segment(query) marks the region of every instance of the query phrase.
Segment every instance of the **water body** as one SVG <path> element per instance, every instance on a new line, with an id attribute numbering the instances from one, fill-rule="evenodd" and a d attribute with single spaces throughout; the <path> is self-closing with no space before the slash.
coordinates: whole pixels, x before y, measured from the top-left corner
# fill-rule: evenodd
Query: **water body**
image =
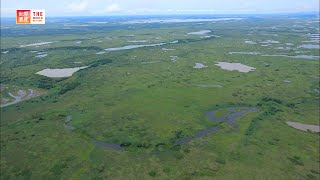
<path id="1" fill-rule="evenodd" d="M 266 44 L 276 44 L 281 43 L 279 41 L 271 40 L 267 40 L 259 43 Z"/>
<path id="2" fill-rule="evenodd" d="M 248 41 L 248 40 L 243 43 L 247 44 L 251 44 L 252 45 L 257 44 L 257 43 L 253 41 Z"/>
<path id="3" fill-rule="evenodd" d="M 269 36 L 278 36 L 278 34 L 272 34 L 264 33 L 260 35 Z"/>
<path id="4" fill-rule="evenodd" d="M 107 52 L 98 52 L 95 54 L 100 55 L 105 53 Z"/>
<path id="5" fill-rule="evenodd" d="M 152 61 L 148 62 L 142 62 L 142 64 L 147 64 L 160 63 L 162 61 Z"/>
<path id="6" fill-rule="evenodd" d="M 174 44 L 179 42 L 177 41 L 171 41 L 173 42 L 165 43 L 150 44 L 142 45 L 131 45 L 120 47 L 110 48 L 104 49 L 107 51 L 113 51 L 126 50 L 140 48 L 145 47 L 149 47 L 162 46 L 168 44 Z"/>
<path id="7" fill-rule="evenodd" d="M 207 35 L 199 37 L 202 38 L 207 38 L 216 37 L 220 37 L 222 36 L 214 35 Z"/>
<path id="8" fill-rule="evenodd" d="M 257 52 L 229 52 L 229 54 L 239 54 L 252 55 L 258 55 L 262 53 Z"/>
<path id="9" fill-rule="evenodd" d="M 227 124 L 234 128 L 238 128 L 237 127 L 234 123 L 235 120 L 240 117 L 248 113 L 252 112 L 256 112 L 259 110 L 255 107 L 249 108 L 240 108 L 239 112 L 238 110 L 237 112 L 234 107 L 230 108 L 229 109 L 229 113 L 223 116 L 219 117 L 216 116 L 216 111 L 212 111 L 207 113 L 205 116 L 207 118 L 213 121 L 221 122 L 223 121 L 227 122 Z"/>
<path id="10" fill-rule="evenodd" d="M 211 120 L 219 122 L 223 122 L 224 121 L 234 128 L 238 128 L 237 127 L 234 123 L 235 120 L 240 117 L 248 113 L 253 112 L 257 112 L 258 110 L 258 109 L 254 107 L 247 109 L 249 108 L 240 108 L 240 111 L 235 111 L 235 109 L 236 108 L 233 107 L 229 108 L 229 113 L 221 117 L 219 117 L 215 116 L 216 111 L 211 111 L 209 112 L 204 116 Z M 188 142 L 194 139 L 205 136 L 206 135 L 219 131 L 219 127 L 218 126 L 200 131 L 193 135 L 189 137 L 177 139 L 175 143 L 176 144 L 183 144 Z"/>
<path id="11" fill-rule="evenodd" d="M 38 58 L 43 58 L 47 56 L 47 54 L 40 54 L 34 57 Z"/>
<path id="12" fill-rule="evenodd" d="M 208 67 L 200 63 L 195 63 L 195 66 L 192 67 L 195 69 L 200 69 Z"/>
<path id="13" fill-rule="evenodd" d="M 286 123 L 287 125 L 292 127 L 296 129 L 298 129 L 304 131 L 319 132 L 320 132 L 320 126 L 318 125 L 312 125 L 304 124 L 297 122 L 293 122 L 287 121 Z"/>
<path id="14" fill-rule="evenodd" d="M 69 122 L 72 121 L 72 116 L 68 116 L 65 118 L 65 122 Z"/>
<path id="15" fill-rule="evenodd" d="M 59 69 L 45 69 L 40 71 L 34 74 L 37 74 L 52 78 L 56 78 L 69 77 L 73 75 L 73 73 L 77 72 L 79 70 L 87 68 L 89 66 L 86 66 L 82 67 L 69 68 Z"/>
<path id="16" fill-rule="evenodd" d="M 68 130 L 72 130 L 77 129 L 73 126 L 67 125 L 64 125 L 64 128 Z"/>
<path id="17" fill-rule="evenodd" d="M 219 117 L 215 116 L 215 111 L 208 112 L 205 116 L 206 117 L 211 120 L 219 122 L 223 122 L 224 121 L 234 128 L 238 128 L 237 127 L 234 123 L 235 119 L 240 117 L 246 114 L 247 113 L 254 112 L 258 111 L 258 109 L 254 107 L 247 109 L 249 108 L 240 108 L 240 111 L 235 111 L 235 108 L 233 107 L 229 109 L 229 113 L 221 117 Z M 214 127 L 200 131 L 190 137 L 182 138 L 177 139 L 175 143 L 176 144 L 183 144 L 188 142 L 194 139 L 205 136 L 206 135 L 219 131 L 219 127 L 217 126 Z"/>
<path id="18" fill-rule="evenodd" d="M 311 39 L 307 41 L 301 41 L 304 43 L 319 43 L 320 39 Z"/>
<path id="19" fill-rule="evenodd" d="M 282 55 L 278 54 L 280 55 L 263 55 L 261 56 L 272 57 L 285 57 L 297 59 L 314 59 L 318 60 L 320 57 L 320 56 L 305 55 L 298 55 L 294 56 Z"/>
<path id="20" fill-rule="evenodd" d="M 124 150 L 124 147 L 121 146 L 117 144 L 108 143 L 100 141 L 94 141 L 94 143 L 98 146 L 105 148 L 108 148 L 120 151 Z"/>
<path id="21" fill-rule="evenodd" d="M 20 45 L 20 47 L 24 47 L 37 46 L 50 44 L 55 42 L 38 42 L 40 43 L 36 43 L 24 45 Z"/>
<path id="22" fill-rule="evenodd" d="M 14 101 L 5 103 L 0 105 L 0 107 L 4 107 L 12 105 L 20 102 L 24 100 L 29 99 L 33 97 L 34 97 L 38 96 L 36 95 L 34 90 L 30 89 L 28 89 L 29 93 L 28 93 L 24 90 L 20 90 L 17 92 L 17 96 L 16 96 L 9 92 L 8 95 L 15 99 Z"/>
<path id="23" fill-rule="evenodd" d="M 232 71 L 236 70 L 237 71 L 246 73 L 252 71 L 256 69 L 256 68 L 241 64 L 242 63 L 237 63 L 221 62 L 217 62 L 219 63 L 215 65 L 219 66 L 222 69 Z"/>
<path id="24" fill-rule="evenodd" d="M 149 41 L 147 40 L 130 40 L 132 41 L 128 41 L 126 42 L 133 43 L 145 43 Z"/>
<path id="25" fill-rule="evenodd" d="M 181 144 L 186 143 L 196 138 L 197 138 L 213 133 L 219 131 L 219 127 L 218 126 L 214 126 L 216 127 L 211 128 L 201 131 L 197 132 L 197 133 L 190 137 L 177 139 L 175 143 L 177 144 Z"/>
<path id="26" fill-rule="evenodd" d="M 291 50 L 291 48 L 289 47 L 277 47 L 273 49 L 282 50 Z"/>
<path id="27" fill-rule="evenodd" d="M 201 31 L 191 32 L 187 34 L 189 35 L 204 35 L 211 32 L 211 30 L 199 30 Z"/>
<path id="28" fill-rule="evenodd" d="M 298 46 L 298 48 L 311 49 L 320 49 L 320 45 L 318 44 L 303 44 L 305 45 Z"/>

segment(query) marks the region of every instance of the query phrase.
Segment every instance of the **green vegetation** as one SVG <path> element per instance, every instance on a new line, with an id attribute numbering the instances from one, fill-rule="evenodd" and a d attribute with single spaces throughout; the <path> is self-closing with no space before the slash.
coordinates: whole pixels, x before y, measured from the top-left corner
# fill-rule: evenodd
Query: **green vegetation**
<path id="1" fill-rule="evenodd" d="M 88 27 L 70 26 L 70 30 L 64 29 L 64 22 L 48 23 L 38 29 L 27 26 L 19 26 L 8 24 L 8 28 L 1 29 L 1 52 L 10 51 L 1 55 L 0 84 L 25 89 L 37 89 L 44 94 L 1 109 L 0 146 L 0 161 L 1 179 L 246 179 L 319 179 L 319 134 L 300 131 L 287 126 L 285 121 L 293 121 L 309 124 L 319 124 L 319 90 L 319 60 L 309 59 L 241 54 L 229 54 L 229 52 L 258 52 L 269 55 L 279 54 L 319 56 L 319 49 L 306 49 L 296 48 L 308 39 L 308 33 L 317 33 L 318 26 L 313 17 L 294 17 L 298 19 L 281 16 L 277 18 L 263 17 L 249 17 L 238 21 L 204 22 L 200 24 L 191 23 L 147 24 L 122 24 L 114 22 L 105 24 L 89 24 L 86 19 L 78 21 Z M 216 111 L 219 118 L 227 114 L 232 106 L 238 112 L 240 108 L 256 107 L 258 111 L 247 113 L 237 118 L 234 122 L 238 128 L 233 128 L 226 123 L 209 120 L 205 115 L 211 111 Z M 48 78 L 34 73 L 47 68 L 67 68 L 89 66 L 66 78 Z M 135 44 L 127 41 L 144 39 L 149 41 L 145 44 L 179 41 L 179 43 L 117 51 L 105 51 L 104 49 Z M 223 70 L 216 66 L 216 62 L 228 62 L 241 63 L 256 68 L 255 71 L 245 73 Z M 175 144 L 178 139 L 191 137 L 197 133 L 216 126 L 220 130 L 181 144 Z M 206 38 L 199 35 L 187 35 L 187 33 L 205 29 L 213 31 L 207 35 L 218 35 L 215 37 Z M 31 44 L 38 42 L 55 42 L 48 45 L 40 46 L 20 47 L 20 45 Z M 281 43 L 261 46 L 265 40 L 275 40 Z M 278 47 L 286 47 L 285 43 L 294 43 L 290 50 L 274 49 Z M 201 69 L 193 69 L 194 63 L 202 63 L 208 67 Z M 1 89 L 1 96 L 9 98 L 8 93 L 13 89 Z M 194 84 L 217 85 L 222 88 L 192 86 Z M 46 52 L 48 56 L 36 59 L 37 52 Z M 63 125 L 74 126 L 74 130 L 67 129 Z M 110 143 L 102 145 L 96 145 L 96 141 Z M 245 41 L 254 41 L 258 44 L 246 44 Z M 68 116 L 72 117 L 72 121 L 66 122 Z M 177 56 L 175 63 L 170 56 Z M 124 150 L 115 150 L 120 147 Z"/>

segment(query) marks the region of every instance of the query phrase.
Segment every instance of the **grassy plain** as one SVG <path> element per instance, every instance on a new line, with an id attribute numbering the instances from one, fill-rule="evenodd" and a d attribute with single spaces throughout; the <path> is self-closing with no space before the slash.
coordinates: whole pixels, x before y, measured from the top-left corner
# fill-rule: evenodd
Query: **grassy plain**
<path id="1" fill-rule="evenodd" d="M 301 54 L 319 56 L 319 49 L 302 49 L 297 47 L 309 39 L 308 33 L 319 33 L 319 25 L 315 17 L 297 17 L 291 18 L 281 17 L 246 17 L 245 20 L 195 23 L 153 24 L 120 24 L 112 19 L 113 23 L 105 24 L 90 24 L 86 18 L 69 24 L 89 26 L 69 26 L 66 22 L 49 22 L 43 26 L 17 26 L 9 24 L 1 24 L 1 52 L 10 51 L 1 55 L 1 84 L 44 89 L 45 94 L 1 109 L 1 179 L 212 179 L 319 179 L 319 134 L 299 131 L 286 125 L 285 121 L 294 121 L 309 124 L 319 124 L 319 66 L 319 60 L 255 55 L 227 54 L 231 52 L 258 52 L 269 55 L 279 54 L 296 55 Z M 232 129 L 227 124 L 214 122 L 204 117 L 210 110 L 218 110 L 218 116 L 225 115 L 230 107 L 257 107 L 259 111 L 246 114 L 235 121 L 239 129 Z M 68 78 L 53 79 L 34 74 L 44 68 L 67 68 L 87 65 L 92 67 L 80 71 Z M 180 41 L 174 44 L 95 54 L 107 48 L 130 45 L 129 40 L 150 40 L 145 44 Z M 257 70 L 247 73 L 222 70 L 214 63 L 223 62 L 237 62 L 254 67 Z M 216 126 L 221 127 L 219 131 L 178 146 L 174 142 L 179 138 L 191 136 L 199 131 Z M 94 140 L 117 144 L 126 148 L 122 151 L 95 146 Z M 199 30 L 212 30 L 211 34 L 221 37 L 202 38 L 198 35 L 187 35 L 187 33 Z M 72 131 L 63 128 L 65 116 L 72 116 L 72 121 L 67 123 L 77 128 Z M 55 42 L 49 45 L 25 47 L 19 46 L 38 42 Z M 45 51 L 49 56 L 42 58 L 35 58 L 36 54 L 29 51 Z M 281 42 L 265 47 L 259 43 L 268 40 L 275 40 Z M 223 88 L 196 87 L 191 84 L 219 85 Z M 277 50 L 276 47 L 284 47 L 286 43 L 294 43 L 290 50 Z M 193 69 L 194 63 L 202 63 L 209 67 L 202 69 Z M 247 40 L 256 41 L 255 45 L 243 43 Z M 178 56 L 177 61 L 172 63 L 170 56 Z M 165 51 L 161 48 L 170 48 L 175 50 Z M 2 97 L 7 93 L 2 91 Z M 290 80 L 290 84 L 283 81 Z M 161 62 L 144 64 L 156 61 Z"/>

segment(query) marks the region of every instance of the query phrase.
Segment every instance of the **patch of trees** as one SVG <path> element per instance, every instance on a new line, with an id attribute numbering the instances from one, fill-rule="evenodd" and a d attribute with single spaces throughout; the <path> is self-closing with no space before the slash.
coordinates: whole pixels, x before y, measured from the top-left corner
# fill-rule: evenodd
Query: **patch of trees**
<path id="1" fill-rule="evenodd" d="M 157 173 L 155 171 L 151 171 L 148 173 L 150 175 L 148 176 L 155 177 Z"/>
<path id="2" fill-rule="evenodd" d="M 38 82 L 38 88 L 46 89 L 50 89 L 54 87 L 56 83 L 62 81 L 66 79 L 64 78 L 58 79 L 54 79 L 45 77 L 41 77 Z"/>
<path id="3" fill-rule="evenodd" d="M 68 83 L 64 85 L 63 85 L 58 94 L 62 95 L 63 94 L 74 89 L 78 86 L 80 85 L 80 83 L 76 81 L 70 83 Z"/>
<path id="4" fill-rule="evenodd" d="M 271 102 L 269 101 L 274 102 L 280 104 L 284 103 L 282 101 L 282 100 L 274 98 L 268 97 L 264 97 L 263 96 L 262 101 L 267 102 Z"/>
<path id="5" fill-rule="evenodd" d="M 104 65 L 110 63 L 112 63 L 112 60 L 110 59 L 105 59 L 97 61 L 96 61 L 92 63 L 88 66 L 91 66 L 88 68 L 91 68 L 96 67 L 100 65 Z"/>
<path id="6" fill-rule="evenodd" d="M 269 107 L 271 108 L 267 110 L 260 115 L 254 118 L 253 119 L 250 124 L 247 130 L 246 131 L 245 135 L 248 136 L 252 135 L 254 132 L 258 127 L 259 122 L 264 120 L 272 115 L 276 114 L 279 110 L 280 111 L 278 108 L 274 107 Z"/>

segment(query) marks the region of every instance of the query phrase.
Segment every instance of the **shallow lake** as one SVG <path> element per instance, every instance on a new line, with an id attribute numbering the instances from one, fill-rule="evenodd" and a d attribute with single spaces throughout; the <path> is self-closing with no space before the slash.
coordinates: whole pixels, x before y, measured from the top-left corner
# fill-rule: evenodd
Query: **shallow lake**
<path id="1" fill-rule="evenodd" d="M 298 129 L 304 131 L 319 132 L 320 132 L 320 126 L 318 125 L 312 125 L 304 124 L 297 122 L 292 122 L 288 121 L 287 123 L 286 121 L 286 124 L 296 129 Z"/>
<path id="2" fill-rule="evenodd" d="M 79 70 L 87 68 L 89 66 L 86 66 L 82 67 L 69 68 L 59 69 L 45 69 L 40 71 L 34 74 L 37 74 L 42 75 L 47 77 L 56 78 L 69 77 L 73 75 L 73 73 L 77 72 Z"/>
<path id="3" fill-rule="evenodd" d="M 20 47 L 24 47 L 37 46 L 50 44 L 55 42 L 38 42 L 40 43 L 36 43 L 24 45 L 20 45 Z"/>
<path id="4" fill-rule="evenodd" d="M 208 67 L 206 66 L 201 63 L 194 63 L 196 64 L 192 67 L 195 69 L 200 69 Z"/>
<path id="5" fill-rule="evenodd" d="M 171 44 L 178 43 L 178 41 L 171 41 L 173 42 L 165 43 L 150 44 L 140 45 L 131 45 L 120 47 L 110 48 L 104 49 L 107 51 L 113 51 L 126 50 L 140 48 L 145 47 L 149 47 L 162 46 L 167 44 Z"/>
<path id="6" fill-rule="evenodd" d="M 98 52 L 95 54 L 100 55 L 106 53 L 106 52 L 101 51 L 103 52 Z"/>
<path id="7" fill-rule="evenodd" d="M 311 49 L 320 49 L 320 45 L 318 44 L 303 44 L 305 45 L 301 45 L 297 48 Z"/>
<path id="8" fill-rule="evenodd" d="M 278 57 L 284 57 L 298 59 L 319 59 L 320 57 L 320 56 L 305 55 L 287 56 L 289 55 L 261 55 L 263 56 Z"/>
<path id="9" fill-rule="evenodd" d="M 47 54 L 40 54 L 34 57 L 38 58 L 42 58 L 47 56 Z"/>
<path id="10" fill-rule="evenodd" d="M 251 55 L 258 55 L 262 53 L 257 52 L 229 52 L 229 54 L 238 54 Z"/>
<path id="11" fill-rule="evenodd" d="M 191 32 L 187 34 L 189 35 L 204 35 L 211 32 L 211 30 L 199 30 L 201 31 Z"/>
<path id="12" fill-rule="evenodd" d="M 253 41 L 249 41 L 247 40 L 243 43 L 247 44 L 251 44 L 252 45 L 257 44 L 257 43 Z"/>
<path id="13" fill-rule="evenodd" d="M 252 71 L 256 69 L 256 68 L 241 64 L 242 63 L 237 63 L 221 62 L 217 62 L 219 63 L 215 65 L 219 66 L 222 69 L 232 71 L 236 70 L 237 71 L 246 73 Z"/>

